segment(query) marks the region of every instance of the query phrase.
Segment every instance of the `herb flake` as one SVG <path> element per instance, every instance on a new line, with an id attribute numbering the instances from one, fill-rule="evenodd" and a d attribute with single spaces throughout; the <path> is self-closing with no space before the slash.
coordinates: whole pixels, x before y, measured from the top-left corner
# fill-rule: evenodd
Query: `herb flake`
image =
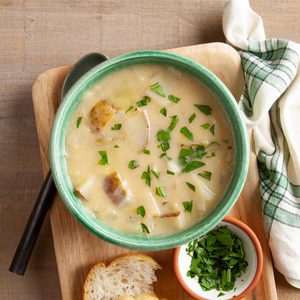
<path id="1" fill-rule="evenodd" d="M 145 210 L 144 206 L 139 206 L 136 210 L 137 215 L 138 215 L 142 217 L 146 216 L 145 215 Z"/>
<path id="2" fill-rule="evenodd" d="M 171 122 L 168 128 L 169 131 L 173 131 L 177 124 L 179 120 L 177 116 L 178 115 L 175 115 L 171 117 Z"/>
<path id="3" fill-rule="evenodd" d="M 194 140 L 193 134 L 187 127 L 183 127 L 180 129 L 180 133 L 181 133 L 188 139 L 192 141 Z"/>
<path id="4" fill-rule="evenodd" d="M 205 165 L 206 164 L 200 160 L 208 153 L 205 150 L 205 149 L 204 145 L 197 145 L 196 147 L 182 148 L 179 154 L 178 159 L 179 165 L 182 166 L 182 172 L 189 172 L 201 167 Z"/>
<path id="5" fill-rule="evenodd" d="M 131 105 L 130 105 L 125 112 L 126 113 L 127 113 L 133 109 L 134 107 Z"/>
<path id="6" fill-rule="evenodd" d="M 186 182 L 186 184 L 191 190 L 195 192 L 196 188 L 194 185 L 188 182 Z"/>
<path id="7" fill-rule="evenodd" d="M 118 123 L 119 124 L 114 124 L 111 128 L 111 130 L 120 130 L 122 126 L 122 124 Z"/>
<path id="8" fill-rule="evenodd" d="M 156 187 L 156 195 L 157 195 L 164 198 L 166 197 L 165 191 L 164 191 L 163 187 Z"/>
<path id="9" fill-rule="evenodd" d="M 160 146 L 161 146 L 162 151 L 165 152 L 170 148 L 169 142 L 167 141 L 163 141 L 165 142 L 162 142 Z"/>
<path id="10" fill-rule="evenodd" d="M 215 135 L 215 125 L 213 124 L 209 129 L 212 134 Z"/>
<path id="11" fill-rule="evenodd" d="M 170 132 L 165 130 L 159 130 L 157 133 L 157 140 L 160 141 L 169 141 L 171 139 Z"/>
<path id="12" fill-rule="evenodd" d="M 211 115 L 212 109 L 209 105 L 194 104 L 195 107 L 200 110 L 203 114 L 207 115 Z"/>
<path id="13" fill-rule="evenodd" d="M 212 176 L 212 173 L 208 171 L 202 171 L 204 172 L 197 174 L 200 176 L 210 181 Z"/>
<path id="14" fill-rule="evenodd" d="M 78 117 L 76 122 L 76 126 L 78 129 L 80 125 L 83 118 L 81 115 L 80 117 Z"/>
<path id="15" fill-rule="evenodd" d="M 196 115 L 194 112 L 189 118 L 188 120 L 190 124 L 193 122 L 196 117 Z"/>
<path id="16" fill-rule="evenodd" d="M 139 165 L 138 161 L 134 160 L 131 160 L 128 164 L 128 168 L 131 169 L 135 169 L 139 167 Z"/>
<path id="17" fill-rule="evenodd" d="M 141 100 L 137 101 L 136 104 L 138 107 L 146 106 L 150 101 L 151 103 L 151 101 L 150 97 L 146 96 L 144 96 Z"/>
<path id="18" fill-rule="evenodd" d="M 150 232 L 148 228 L 144 223 L 140 223 L 140 228 L 141 232 L 146 234 L 150 234 Z"/>
<path id="19" fill-rule="evenodd" d="M 193 206 L 193 200 L 189 201 L 182 202 L 185 212 L 192 212 Z"/>
<path id="20" fill-rule="evenodd" d="M 182 99 L 173 95 L 169 95 L 168 98 L 171 102 L 176 103 L 177 103 Z"/>
<path id="21" fill-rule="evenodd" d="M 207 129 L 210 127 L 210 123 L 205 123 L 201 125 L 202 128 Z"/>
<path id="22" fill-rule="evenodd" d="M 103 150 L 99 150 L 101 151 L 98 151 L 99 155 L 101 156 L 101 158 L 98 162 L 99 165 L 108 165 L 108 159 L 107 152 Z"/>
<path id="23" fill-rule="evenodd" d="M 146 172 L 145 170 L 142 174 L 141 178 L 144 179 L 146 184 L 150 187 L 151 185 L 151 178 L 150 173 L 150 169 L 149 165 Z"/>
<path id="24" fill-rule="evenodd" d="M 150 87 L 151 90 L 162 97 L 165 97 L 165 95 L 164 91 L 162 87 L 159 83 L 160 82 L 155 82 L 157 83 L 152 84 Z"/>
<path id="25" fill-rule="evenodd" d="M 151 172 L 158 180 L 160 176 L 160 173 L 153 169 L 152 168 Z"/>
<path id="26" fill-rule="evenodd" d="M 162 107 L 160 110 L 160 112 L 163 116 L 167 117 L 167 111 L 166 107 Z"/>
<path id="27" fill-rule="evenodd" d="M 205 163 L 204 162 L 195 160 L 196 161 L 192 161 L 188 163 L 187 164 L 185 167 L 182 171 L 186 173 L 190 172 L 201 167 L 205 165 Z"/>

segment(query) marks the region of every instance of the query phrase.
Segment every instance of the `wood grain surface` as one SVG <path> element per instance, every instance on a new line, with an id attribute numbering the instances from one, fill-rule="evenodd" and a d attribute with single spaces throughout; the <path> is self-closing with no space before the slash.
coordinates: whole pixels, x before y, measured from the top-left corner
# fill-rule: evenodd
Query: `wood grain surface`
<path id="1" fill-rule="evenodd" d="M 59 274 L 62 296 L 63 300 L 81 299 L 81 295 L 84 279 L 92 266 L 100 261 L 109 262 L 118 255 L 133 252 L 131 251 L 105 242 L 88 232 L 69 212 L 57 196 L 50 212 L 50 216 L 56 256 Z M 264 233 L 259 201 L 258 180 L 255 154 L 252 154 L 248 176 L 243 193 L 230 213 L 233 217 L 237 217 L 249 224 L 256 233 L 261 242 L 264 254 L 264 265 L 263 272 L 260 282 L 251 295 L 247 296 L 247 299 L 277 299 L 276 289 L 270 255 Z M 46 176 L 49 168 L 48 149 L 51 126 L 59 103 L 61 88 L 64 79 L 70 67 L 61 67 L 49 70 L 39 76 L 33 86 L 32 96 L 44 175 Z M 238 100 L 244 85 L 239 54 L 231 47 L 223 43 L 210 43 L 200 45 L 174 49 L 166 51 L 185 56 L 203 65 L 215 73 L 226 85 Z M 160 296 L 172 300 L 186 300 L 191 299 L 180 287 L 174 275 L 172 268 L 172 250 L 147 252 L 161 264 L 163 270 L 158 273 L 158 282 L 156 286 L 156 293 Z"/>
<path id="2" fill-rule="evenodd" d="M 25 225 L 42 182 L 42 175 L 37 137 L 31 100 L 31 88 L 34 81 L 39 74 L 50 68 L 71 64 L 86 52 L 101 51 L 110 56 L 141 49 L 161 49 L 172 48 L 215 41 L 224 41 L 221 25 L 222 11 L 225 0 L 151 0 L 129 1 L 113 0 L 90 0 L 86 1 L 72 0 L 23 0 L 0 0 L 0 160 L 0 279 L 1 299 L 60 299 L 60 291 L 49 220 L 47 219 L 32 257 L 25 277 L 19 277 L 7 271 L 18 241 Z M 268 37 L 280 37 L 300 42 L 300 20 L 299 16 L 300 4 L 299 0 L 276 0 L 250 1 L 252 6 L 263 18 Z M 295 300 L 300 298 L 300 292 L 287 284 L 282 275 L 275 271 L 278 299 Z"/>

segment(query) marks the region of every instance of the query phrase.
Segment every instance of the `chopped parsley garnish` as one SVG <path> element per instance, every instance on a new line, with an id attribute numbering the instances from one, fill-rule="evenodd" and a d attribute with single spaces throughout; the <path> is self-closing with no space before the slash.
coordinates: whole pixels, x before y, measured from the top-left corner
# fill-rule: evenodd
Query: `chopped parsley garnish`
<path id="1" fill-rule="evenodd" d="M 160 146 L 161 146 L 162 151 L 165 152 L 170 148 L 169 142 L 167 141 L 163 141 Z"/>
<path id="2" fill-rule="evenodd" d="M 185 212 L 192 212 L 193 204 L 193 200 L 190 201 L 182 202 Z"/>
<path id="3" fill-rule="evenodd" d="M 190 161 L 192 162 L 188 162 L 184 169 L 181 171 L 186 173 L 192 171 L 205 165 L 205 163 L 201 161 Z"/>
<path id="4" fill-rule="evenodd" d="M 212 173 L 208 171 L 202 171 L 204 172 L 197 174 L 200 176 L 210 181 L 211 179 Z"/>
<path id="5" fill-rule="evenodd" d="M 209 129 L 209 130 L 214 136 L 215 132 L 215 124 L 212 124 L 212 125 L 209 123 L 205 123 L 200 126 L 205 129 Z"/>
<path id="6" fill-rule="evenodd" d="M 111 128 L 111 130 L 120 130 L 122 126 L 122 124 L 114 124 Z"/>
<path id="7" fill-rule="evenodd" d="M 139 165 L 138 161 L 134 160 L 131 160 L 128 164 L 128 168 L 131 169 L 137 169 L 135 168 L 139 167 Z"/>
<path id="8" fill-rule="evenodd" d="M 212 109 L 209 105 L 194 104 L 194 106 L 200 110 L 203 114 L 207 115 L 211 115 Z"/>
<path id="9" fill-rule="evenodd" d="M 134 108 L 131 104 L 125 112 L 126 113 L 127 113 Z"/>
<path id="10" fill-rule="evenodd" d="M 83 117 L 81 115 L 80 117 L 78 117 L 76 122 L 76 126 L 78 129 L 80 125 Z"/>
<path id="11" fill-rule="evenodd" d="M 153 84 L 150 87 L 151 90 L 159 95 L 163 97 L 165 97 L 165 94 L 163 89 L 161 85 L 157 82 Z"/>
<path id="12" fill-rule="evenodd" d="M 227 139 L 223 139 L 222 141 L 223 143 L 228 144 L 229 141 Z"/>
<path id="13" fill-rule="evenodd" d="M 190 124 L 191 124 L 196 117 L 196 115 L 194 112 L 189 118 L 188 120 Z"/>
<path id="14" fill-rule="evenodd" d="M 166 197 L 166 195 L 164 191 L 163 187 L 156 187 L 156 195 L 160 196 L 161 197 Z"/>
<path id="15" fill-rule="evenodd" d="M 196 277 L 201 287 L 205 292 L 214 289 L 220 291 L 227 291 L 234 290 L 235 281 L 239 277 L 246 271 L 248 264 L 245 258 L 245 254 L 242 240 L 231 232 L 226 226 L 221 226 L 209 232 L 209 233 L 202 237 L 189 243 L 186 249 L 187 254 L 192 258 L 187 276 L 192 277 L 190 278 Z"/>
<path id="16" fill-rule="evenodd" d="M 149 165 L 146 172 L 145 170 L 142 174 L 141 178 L 144 179 L 146 184 L 150 187 L 151 185 L 151 178 L 150 173 L 150 169 Z"/>
<path id="17" fill-rule="evenodd" d="M 143 153 L 149 155 L 150 155 L 150 150 L 146 149 L 144 149 Z"/>
<path id="18" fill-rule="evenodd" d="M 213 124 L 209 129 L 212 134 L 214 135 L 215 133 L 215 125 Z"/>
<path id="19" fill-rule="evenodd" d="M 175 175 L 175 173 L 169 170 L 167 170 L 167 174 L 170 175 Z"/>
<path id="20" fill-rule="evenodd" d="M 150 234 L 150 232 L 148 228 L 144 223 L 140 223 L 140 228 L 142 233 Z"/>
<path id="21" fill-rule="evenodd" d="M 182 166 L 182 172 L 189 172 L 205 165 L 205 163 L 201 161 L 200 161 L 207 153 L 204 146 L 202 145 L 195 146 L 197 147 L 182 148 L 179 154 L 178 159 L 179 164 Z"/>
<path id="22" fill-rule="evenodd" d="M 120 146 L 116 144 L 112 147 L 115 148 L 120 148 Z"/>
<path id="23" fill-rule="evenodd" d="M 103 150 L 102 150 L 98 151 L 98 152 L 101 157 L 101 158 L 98 162 L 99 165 L 107 165 L 108 163 L 108 159 L 107 152 Z"/>
<path id="24" fill-rule="evenodd" d="M 216 296 L 219 297 L 224 296 L 226 294 L 222 292 L 221 292 Z"/>
<path id="25" fill-rule="evenodd" d="M 193 135 L 193 134 L 187 127 L 183 127 L 180 129 L 180 133 L 181 133 L 187 138 L 192 141 L 194 140 Z"/>
<path id="26" fill-rule="evenodd" d="M 158 180 L 160 176 L 160 175 L 161 174 L 156 171 L 157 170 L 152 169 L 151 172 Z"/>
<path id="27" fill-rule="evenodd" d="M 144 96 L 141 100 L 137 101 L 136 104 L 138 107 L 146 106 L 150 101 L 151 103 L 151 101 L 150 97 L 146 96 Z"/>
<path id="28" fill-rule="evenodd" d="M 196 189 L 194 185 L 188 182 L 186 182 L 186 184 L 191 190 L 195 192 Z"/>
<path id="29" fill-rule="evenodd" d="M 171 117 L 171 122 L 168 128 L 169 131 L 175 130 L 174 129 L 176 126 L 179 120 L 177 116 L 178 115 L 175 115 Z"/>
<path id="30" fill-rule="evenodd" d="M 168 131 L 163 130 L 159 130 L 157 133 L 157 137 L 158 141 L 167 141 L 171 139 L 170 132 Z"/>
<path id="31" fill-rule="evenodd" d="M 169 95 L 168 98 L 168 99 L 174 103 L 177 103 L 182 99 L 173 95 Z"/>
<path id="32" fill-rule="evenodd" d="M 144 206 L 139 206 L 136 210 L 137 215 L 138 215 L 142 217 L 146 216 L 145 215 L 145 210 Z"/>
<path id="33" fill-rule="evenodd" d="M 161 108 L 160 113 L 166 117 L 167 117 L 167 112 L 166 107 L 162 107 L 164 108 Z"/>
<path id="34" fill-rule="evenodd" d="M 207 129 L 210 127 L 210 123 L 205 123 L 201 125 L 202 128 Z"/>

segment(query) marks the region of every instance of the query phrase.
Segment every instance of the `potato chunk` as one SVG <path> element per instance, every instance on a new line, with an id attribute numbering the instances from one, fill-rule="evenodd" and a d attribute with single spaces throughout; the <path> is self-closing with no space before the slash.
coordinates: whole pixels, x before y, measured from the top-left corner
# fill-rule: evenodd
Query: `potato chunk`
<path id="1" fill-rule="evenodd" d="M 131 144 L 138 150 L 136 151 L 142 151 L 146 146 L 148 142 L 150 134 L 150 124 L 146 111 L 137 111 L 133 113 L 124 121 L 123 126 L 126 135 Z"/>
<path id="2" fill-rule="evenodd" d="M 90 112 L 89 117 L 90 122 L 92 130 L 94 131 L 98 131 L 102 129 L 116 113 L 117 111 L 115 107 L 104 100 L 100 100 L 102 101 L 97 102 Z"/>
<path id="3" fill-rule="evenodd" d="M 129 195 L 121 181 L 119 174 L 117 172 L 113 172 L 105 177 L 104 180 L 104 185 L 103 187 L 105 192 L 115 205 L 121 205 L 128 201 L 128 197 Z"/>
<path id="4" fill-rule="evenodd" d="M 155 217 L 160 219 L 160 220 L 164 222 L 165 223 L 160 223 L 162 224 L 174 227 L 174 228 L 181 229 L 183 228 L 185 223 L 185 219 L 184 214 L 180 211 L 172 211 L 174 212 L 165 213 L 161 215 Z"/>
<path id="5" fill-rule="evenodd" d="M 80 199 L 86 201 L 91 198 L 92 191 L 94 184 L 95 186 L 96 179 L 94 176 L 92 177 L 90 177 L 85 181 L 83 183 L 79 185 L 74 188 L 74 194 Z"/>

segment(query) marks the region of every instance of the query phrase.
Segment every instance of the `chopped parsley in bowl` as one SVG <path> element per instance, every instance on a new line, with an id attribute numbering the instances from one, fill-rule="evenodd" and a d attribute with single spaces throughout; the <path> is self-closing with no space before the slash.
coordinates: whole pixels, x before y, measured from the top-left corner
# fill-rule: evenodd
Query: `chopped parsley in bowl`
<path id="1" fill-rule="evenodd" d="M 205 235 L 174 250 L 174 268 L 177 278 L 184 289 L 195 299 L 241 299 L 247 295 L 255 286 L 258 282 L 262 271 L 262 252 L 261 247 L 257 238 L 251 229 L 244 223 L 236 219 L 226 217 L 217 227 Z"/>

